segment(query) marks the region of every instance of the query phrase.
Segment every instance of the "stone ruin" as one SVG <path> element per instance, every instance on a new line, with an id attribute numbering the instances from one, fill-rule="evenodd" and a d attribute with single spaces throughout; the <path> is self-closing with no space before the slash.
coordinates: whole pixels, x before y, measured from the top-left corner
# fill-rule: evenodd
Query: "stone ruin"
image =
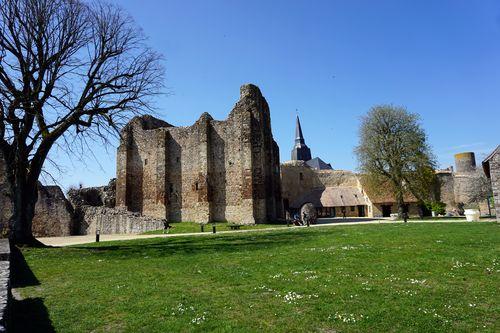
<path id="1" fill-rule="evenodd" d="M 58 186 L 40 186 L 33 227 L 35 236 L 64 236 L 72 234 L 92 234 L 98 229 L 103 233 L 126 233 L 162 229 L 164 219 L 172 222 L 189 221 L 204 223 L 212 221 L 228 221 L 245 224 L 261 223 L 281 217 L 282 211 L 280 175 L 279 149 L 272 136 L 268 104 L 256 86 L 248 84 L 240 88 L 240 99 L 225 121 L 214 120 L 208 113 L 204 113 L 194 125 L 187 127 L 175 127 L 163 121 L 147 115 L 134 118 L 124 127 L 117 155 L 117 179 L 102 187 L 70 189 L 67 200 Z M 0 224 L 6 226 L 11 213 L 11 205 L 3 170 L 0 179 Z"/>
<path id="2" fill-rule="evenodd" d="M 311 170 L 304 165 L 286 164 L 280 167 L 278 147 L 272 136 L 268 104 L 257 87 L 251 84 L 240 87 L 240 98 L 226 120 L 217 122 L 206 112 L 190 127 L 174 127 L 166 122 L 148 115 L 133 118 L 124 128 L 117 154 L 117 177 L 106 186 L 74 189 L 69 191 L 67 200 L 59 186 L 39 186 L 39 197 L 33 222 L 34 236 L 65 236 L 73 234 L 92 234 L 99 230 L 104 234 L 140 232 L 162 229 L 164 220 L 172 222 L 189 221 L 203 223 L 214 221 L 227 221 L 243 224 L 261 223 L 283 217 L 283 202 L 290 203 L 291 199 L 318 188 L 360 188 L 360 183 L 353 172 L 338 170 Z M 448 213 L 458 214 L 459 204 L 468 201 L 467 196 L 480 173 L 475 164 L 475 157 L 473 153 L 456 154 L 456 171 L 452 168 L 436 171 L 440 181 L 439 196 L 447 205 Z M 0 157 L 0 229 L 5 231 L 11 212 L 11 205 L 2 155 Z M 500 153 L 498 148 L 487 162 L 489 172 L 491 163 L 491 178 L 498 197 L 498 162 Z M 368 208 L 368 216 L 376 214 Z M 367 197 L 361 186 L 362 196 Z M 300 187 L 295 183 L 300 179 Z M 487 212 L 483 204 L 482 211 Z"/>
<path id="3" fill-rule="evenodd" d="M 68 197 L 74 208 L 75 226 L 75 234 L 85 235 L 86 234 L 94 234 L 98 229 L 101 234 L 134 233 L 139 233 L 149 231 L 158 230 L 163 228 L 163 220 L 144 216 L 138 213 L 129 212 L 124 209 L 115 208 L 116 196 L 116 179 L 112 179 L 107 186 L 72 189 L 68 190 Z"/>
<path id="4" fill-rule="evenodd" d="M 72 205 L 65 197 L 63 192 L 59 186 L 43 186 L 40 182 L 38 185 L 38 200 L 35 207 L 35 214 L 32 227 L 33 233 L 36 237 L 56 236 L 68 236 L 74 233 L 74 218 Z M 12 214 L 12 205 L 10 197 L 10 191 L 7 183 L 6 176 L 5 162 L 0 152 L 0 233 L 5 236 L 8 229 L 8 221 Z"/>
<path id="5" fill-rule="evenodd" d="M 455 169 L 452 167 L 442 170 L 437 170 L 436 173 L 439 180 L 440 187 L 438 191 L 438 196 L 442 202 L 446 203 L 446 212 L 450 215 L 463 215 L 463 211 L 465 206 L 472 204 L 474 199 L 472 195 L 481 191 L 487 192 L 490 189 L 482 187 L 492 187 L 488 183 L 482 170 L 476 166 L 475 154 L 472 152 L 455 153 Z M 478 203 L 482 215 L 488 215 L 491 209 L 488 205 L 488 200 L 483 200 Z"/>
<path id="6" fill-rule="evenodd" d="M 137 117 L 131 120 L 122 132 L 122 137 L 117 155 L 116 205 L 126 210 L 155 218 L 164 218 L 172 222 L 187 221 L 205 223 L 212 221 L 229 221 L 242 224 L 263 223 L 281 217 L 281 195 L 279 149 L 272 136 L 269 107 L 258 87 L 248 84 L 240 88 L 240 98 L 226 120 L 222 121 L 214 120 L 208 113 L 204 113 L 191 127 L 175 127 L 161 120 L 148 116 Z"/>

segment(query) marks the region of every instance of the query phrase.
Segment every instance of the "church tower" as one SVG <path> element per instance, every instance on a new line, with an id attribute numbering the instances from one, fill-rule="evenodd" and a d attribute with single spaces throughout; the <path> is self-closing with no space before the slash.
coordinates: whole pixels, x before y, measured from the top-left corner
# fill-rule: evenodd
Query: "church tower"
<path id="1" fill-rule="evenodd" d="M 309 148 L 305 143 L 304 137 L 303 136 L 299 118 L 297 114 L 296 122 L 295 139 L 295 144 L 291 154 L 291 159 L 294 160 L 298 160 L 307 161 L 311 160 L 311 152 Z"/>

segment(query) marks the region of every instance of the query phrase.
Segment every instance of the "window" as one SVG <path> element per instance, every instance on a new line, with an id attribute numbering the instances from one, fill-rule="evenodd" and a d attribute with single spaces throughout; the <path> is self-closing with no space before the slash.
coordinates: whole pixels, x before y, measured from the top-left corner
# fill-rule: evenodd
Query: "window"
<path id="1" fill-rule="evenodd" d="M 355 206 L 351 206 L 350 209 L 351 212 L 354 212 L 355 210 Z"/>
<path id="2" fill-rule="evenodd" d="M 144 165 L 147 165 L 148 164 L 148 160 L 147 157 L 144 161 Z"/>
<path id="3" fill-rule="evenodd" d="M 199 186 L 198 182 L 195 182 L 195 190 L 198 191 L 199 190 Z"/>
<path id="4" fill-rule="evenodd" d="M 304 177 L 303 178 L 303 173 L 301 173 L 303 172 L 299 173 L 299 180 L 301 180 L 302 181 Z"/>

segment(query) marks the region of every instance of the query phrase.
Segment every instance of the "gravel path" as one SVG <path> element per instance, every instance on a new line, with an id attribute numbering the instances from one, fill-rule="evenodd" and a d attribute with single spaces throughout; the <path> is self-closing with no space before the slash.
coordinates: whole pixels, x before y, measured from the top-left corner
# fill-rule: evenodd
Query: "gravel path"
<path id="1" fill-rule="evenodd" d="M 106 241 L 129 240 L 138 239 L 163 238 L 193 236 L 209 236 L 214 234 L 210 232 L 198 233 L 159 234 L 152 234 L 148 235 L 136 234 L 122 234 L 100 235 L 100 241 Z M 43 237 L 37 239 L 48 246 L 66 246 L 90 243 L 95 242 L 95 235 L 85 235 L 81 236 L 53 237 Z M 335 222 L 341 219 L 321 219 L 320 224 L 311 225 L 312 228 L 325 227 L 330 227 L 350 225 L 379 224 L 385 224 L 404 223 L 400 221 L 393 221 L 385 219 L 376 220 L 372 219 L 367 220 L 357 219 L 352 219 L 347 222 Z M 264 232 L 289 229 L 306 228 L 303 226 L 292 226 L 288 228 L 279 227 L 274 228 L 222 231 L 216 233 L 218 234 L 230 234 L 250 232 Z M 465 220 L 443 220 L 439 221 L 431 220 L 424 220 L 422 221 L 409 221 L 409 223 L 442 223 L 465 222 Z M 495 219 L 484 219 L 480 222 L 491 222 Z"/>

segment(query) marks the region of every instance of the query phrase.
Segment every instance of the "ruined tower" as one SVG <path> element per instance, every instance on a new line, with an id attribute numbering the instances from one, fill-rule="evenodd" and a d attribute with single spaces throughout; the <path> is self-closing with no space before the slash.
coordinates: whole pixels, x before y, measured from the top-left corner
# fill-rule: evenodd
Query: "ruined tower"
<path id="1" fill-rule="evenodd" d="M 304 137 L 303 136 L 299 118 L 297 115 L 296 121 L 295 140 L 295 144 L 291 154 L 291 160 L 298 160 L 307 161 L 311 160 L 311 152 L 309 148 L 305 143 Z"/>
<path id="2" fill-rule="evenodd" d="M 456 172 L 459 173 L 463 173 L 474 172 L 476 169 L 476 163 L 475 156 L 474 152 L 462 152 L 464 153 L 459 153 L 454 155 L 456 168 Z"/>
<path id="3" fill-rule="evenodd" d="M 117 157 L 117 177 L 116 200 L 117 206 L 131 211 L 158 218 L 165 218 L 173 222 L 188 221 L 204 223 L 212 221 L 227 221 L 244 224 L 263 223 L 281 216 L 281 197 L 279 151 L 278 147 L 272 136 L 269 108 L 258 87 L 248 84 L 240 87 L 240 98 L 226 120 L 222 121 L 214 120 L 208 113 L 204 113 L 191 127 L 175 127 L 165 122 L 150 116 L 137 117 L 131 120 L 123 130 Z"/>

